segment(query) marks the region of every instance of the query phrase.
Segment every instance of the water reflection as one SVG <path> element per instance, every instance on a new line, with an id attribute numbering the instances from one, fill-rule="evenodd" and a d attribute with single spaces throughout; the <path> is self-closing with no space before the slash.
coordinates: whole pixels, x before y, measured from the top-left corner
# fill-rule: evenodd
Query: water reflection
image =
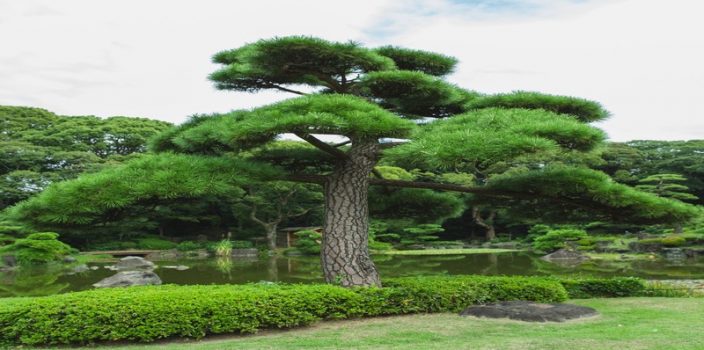
<path id="1" fill-rule="evenodd" d="M 704 279 L 704 258 L 692 259 L 676 263 L 663 260 L 649 261 L 636 260 L 630 261 L 587 261 L 574 267 L 556 265 L 526 253 L 503 253 L 499 254 L 482 254 L 435 256 L 375 256 L 374 259 L 382 276 L 389 277 L 444 274 L 448 275 L 465 274 L 498 275 L 538 275 L 633 276 L 651 279 Z M 166 284 L 235 284 L 265 281 L 299 283 L 310 283 L 323 281 L 318 257 L 273 257 L 269 258 L 219 258 L 196 260 L 158 261 L 157 265 L 187 265 L 189 269 L 183 271 L 159 268 L 155 271 Z M 92 288 L 92 284 L 115 273 L 102 267 L 108 263 L 100 263 L 98 269 L 70 275 L 71 270 L 59 267 L 27 268 L 6 272 L 0 272 L 0 297 L 49 295 Z"/>

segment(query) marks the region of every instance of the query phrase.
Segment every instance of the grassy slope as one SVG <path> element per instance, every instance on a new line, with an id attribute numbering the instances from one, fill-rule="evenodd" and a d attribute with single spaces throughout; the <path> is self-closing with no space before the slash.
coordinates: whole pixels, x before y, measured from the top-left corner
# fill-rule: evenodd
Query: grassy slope
<path id="1" fill-rule="evenodd" d="M 322 322 L 315 326 L 296 330 L 266 332 L 253 336 L 222 338 L 198 342 L 169 343 L 141 346 L 119 347 L 119 349 L 333 349 L 536 349 L 544 350 L 555 349 L 579 350 L 616 349 L 620 350 L 635 349 L 704 349 L 704 334 L 700 332 L 704 327 L 704 300 L 691 298 L 625 298 L 577 300 L 571 302 L 596 308 L 602 315 L 596 318 L 557 324 L 526 323 L 506 320 L 492 320 L 460 317 L 450 314 L 419 315 L 331 322 Z"/>

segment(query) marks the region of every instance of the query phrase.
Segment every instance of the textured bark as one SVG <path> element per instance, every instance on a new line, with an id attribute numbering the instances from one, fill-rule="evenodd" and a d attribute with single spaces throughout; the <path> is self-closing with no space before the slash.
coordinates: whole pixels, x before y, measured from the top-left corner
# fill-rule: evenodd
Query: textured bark
<path id="1" fill-rule="evenodd" d="M 481 217 L 481 209 L 476 206 L 472 208 L 472 215 L 475 223 L 485 229 L 485 240 L 489 241 L 493 240 L 496 236 L 495 228 L 493 224 L 494 219 L 496 214 L 495 210 L 490 211 L 490 215 L 486 220 Z"/>
<path id="2" fill-rule="evenodd" d="M 325 203 L 323 234 L 323 240 L 321 252 L 322 268 L 327 282 L 344 286 L 380 286 L 380 280 L 375 266 L 370 257 L 368 246 L 368 229 L 369 225 L 368 200 L 369 175 L 375 165 L 378 149 L 378 144 L 376 140 L 353 140 L 347 159 L 340 161 L 332 173 L 328 177 L 324 185 Z"/>
<path id="3" fill-rule="evenodd" d="M 277 235 L 278 226 L 277 224 L 273 224 L 266 227 L 266 237 L 269 251 L 275 251 L 277 247 L 276 241 Z"/>

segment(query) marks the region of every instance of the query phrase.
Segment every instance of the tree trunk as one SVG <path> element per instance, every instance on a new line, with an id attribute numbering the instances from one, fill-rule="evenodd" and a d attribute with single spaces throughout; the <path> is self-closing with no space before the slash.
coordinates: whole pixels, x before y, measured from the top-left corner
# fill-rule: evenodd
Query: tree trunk
<path id="1" fill-rule="evenodd" d="M 278 225 L 276 224 L 271 224 L 266 227 L 266 236 L 268 247 L 270 251 L 274 252 L 277 246 L 277 233 Z"/>
<path id="2" fill-rule="evenodd" d="M 378 148 L 377 140 L 353 140 L 347 159 L 341 160 L 327 179 L 324 187 L 325 203 L 322 247 L 321 252 L 322 269 L 327 282 L 344 286 L 381 286 L 380 280 L 375 266 L 369 255 L 368 244 L 368 228 L 369 224 L 368 203 L 368 197 L 369 175 L 375 165 Z"/>
<path id="3" fill-rule="evenodd" d="M 485 238 L 488 242 L 496 238 L 496 234 L 494 224 L 493 226 L 493 221 L 496 215 L 496 211 L 494 210 L 491 211 L 489 216 L 485 221 L 481 216 L 481 209 L 475 205 L 472 209 L 472 216 L 475 223 L 485 229 Z"/>

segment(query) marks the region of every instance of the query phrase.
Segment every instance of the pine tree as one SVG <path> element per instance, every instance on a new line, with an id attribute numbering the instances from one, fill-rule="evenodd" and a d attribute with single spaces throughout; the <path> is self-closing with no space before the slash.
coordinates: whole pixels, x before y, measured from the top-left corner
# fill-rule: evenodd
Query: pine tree
<path id="1" fill-rule="evenodd" d="M 236 157 L 238 162 L 215 162 L 220 170 L 261 181 L 291 181 L 323 185 L 324 219 L 321 258 L 326 281 L 347 286 L 373 286 L 381 284 L 376 268 L 369 255 L 368 244 L 369 213 L 368 186 L 377 186 L 459 192 L 506 202 L 519 199 L 535 208 L 550 204 L 570 210 L 587 208 L 591 216 L 610 215 L 616 207 L 623 218 L 654 222 L 686 219 L 695 215 L 696 210 L 685 204 L 656 197 L 613 182 L 604 173 L 567 165 L 552 166 L 537 162 L 535 167 L 523 167 L 494 176 L 474 186 L 453 183 L 387 178 L 375 167 L 380 164 L 447 173 L 470 173 L 499 162 L 510 163 L 527 156 L 544 155 L 547 161 L 564 153 L 590 151 L 604 139 L 604 133 L 586 123 L 604 119 L 609 114 L 597 103 L 578 98 L 523 92 L 486 96 L 454 86 L 443 79 L 457 64 L 456 59 L 439 54 L 395 47 L 370 49 L 353 42 L 339 43 L 314 38 L 294 36 L 264 40 L 215 54 L 213 61 L 223 66 L 209 77 L 219 89 L 250 92 L 276 90 L 300 96 L 262 107 L 209 116 L 196 116 L 184 124 L 160 135 L 153 143 L 153 151 L 195 154 L 207 159 Z M 269 147 L 283 133 L 294 134 L 313 147 L 267 156 Z M 26 217 L 39 208 L 27 203 L 16 210 Z M 340 142 L 325 142 L 319 135 L 338 135 Z M 311 160 L 326 163 L 324 167 L 299 166 Z"/>

